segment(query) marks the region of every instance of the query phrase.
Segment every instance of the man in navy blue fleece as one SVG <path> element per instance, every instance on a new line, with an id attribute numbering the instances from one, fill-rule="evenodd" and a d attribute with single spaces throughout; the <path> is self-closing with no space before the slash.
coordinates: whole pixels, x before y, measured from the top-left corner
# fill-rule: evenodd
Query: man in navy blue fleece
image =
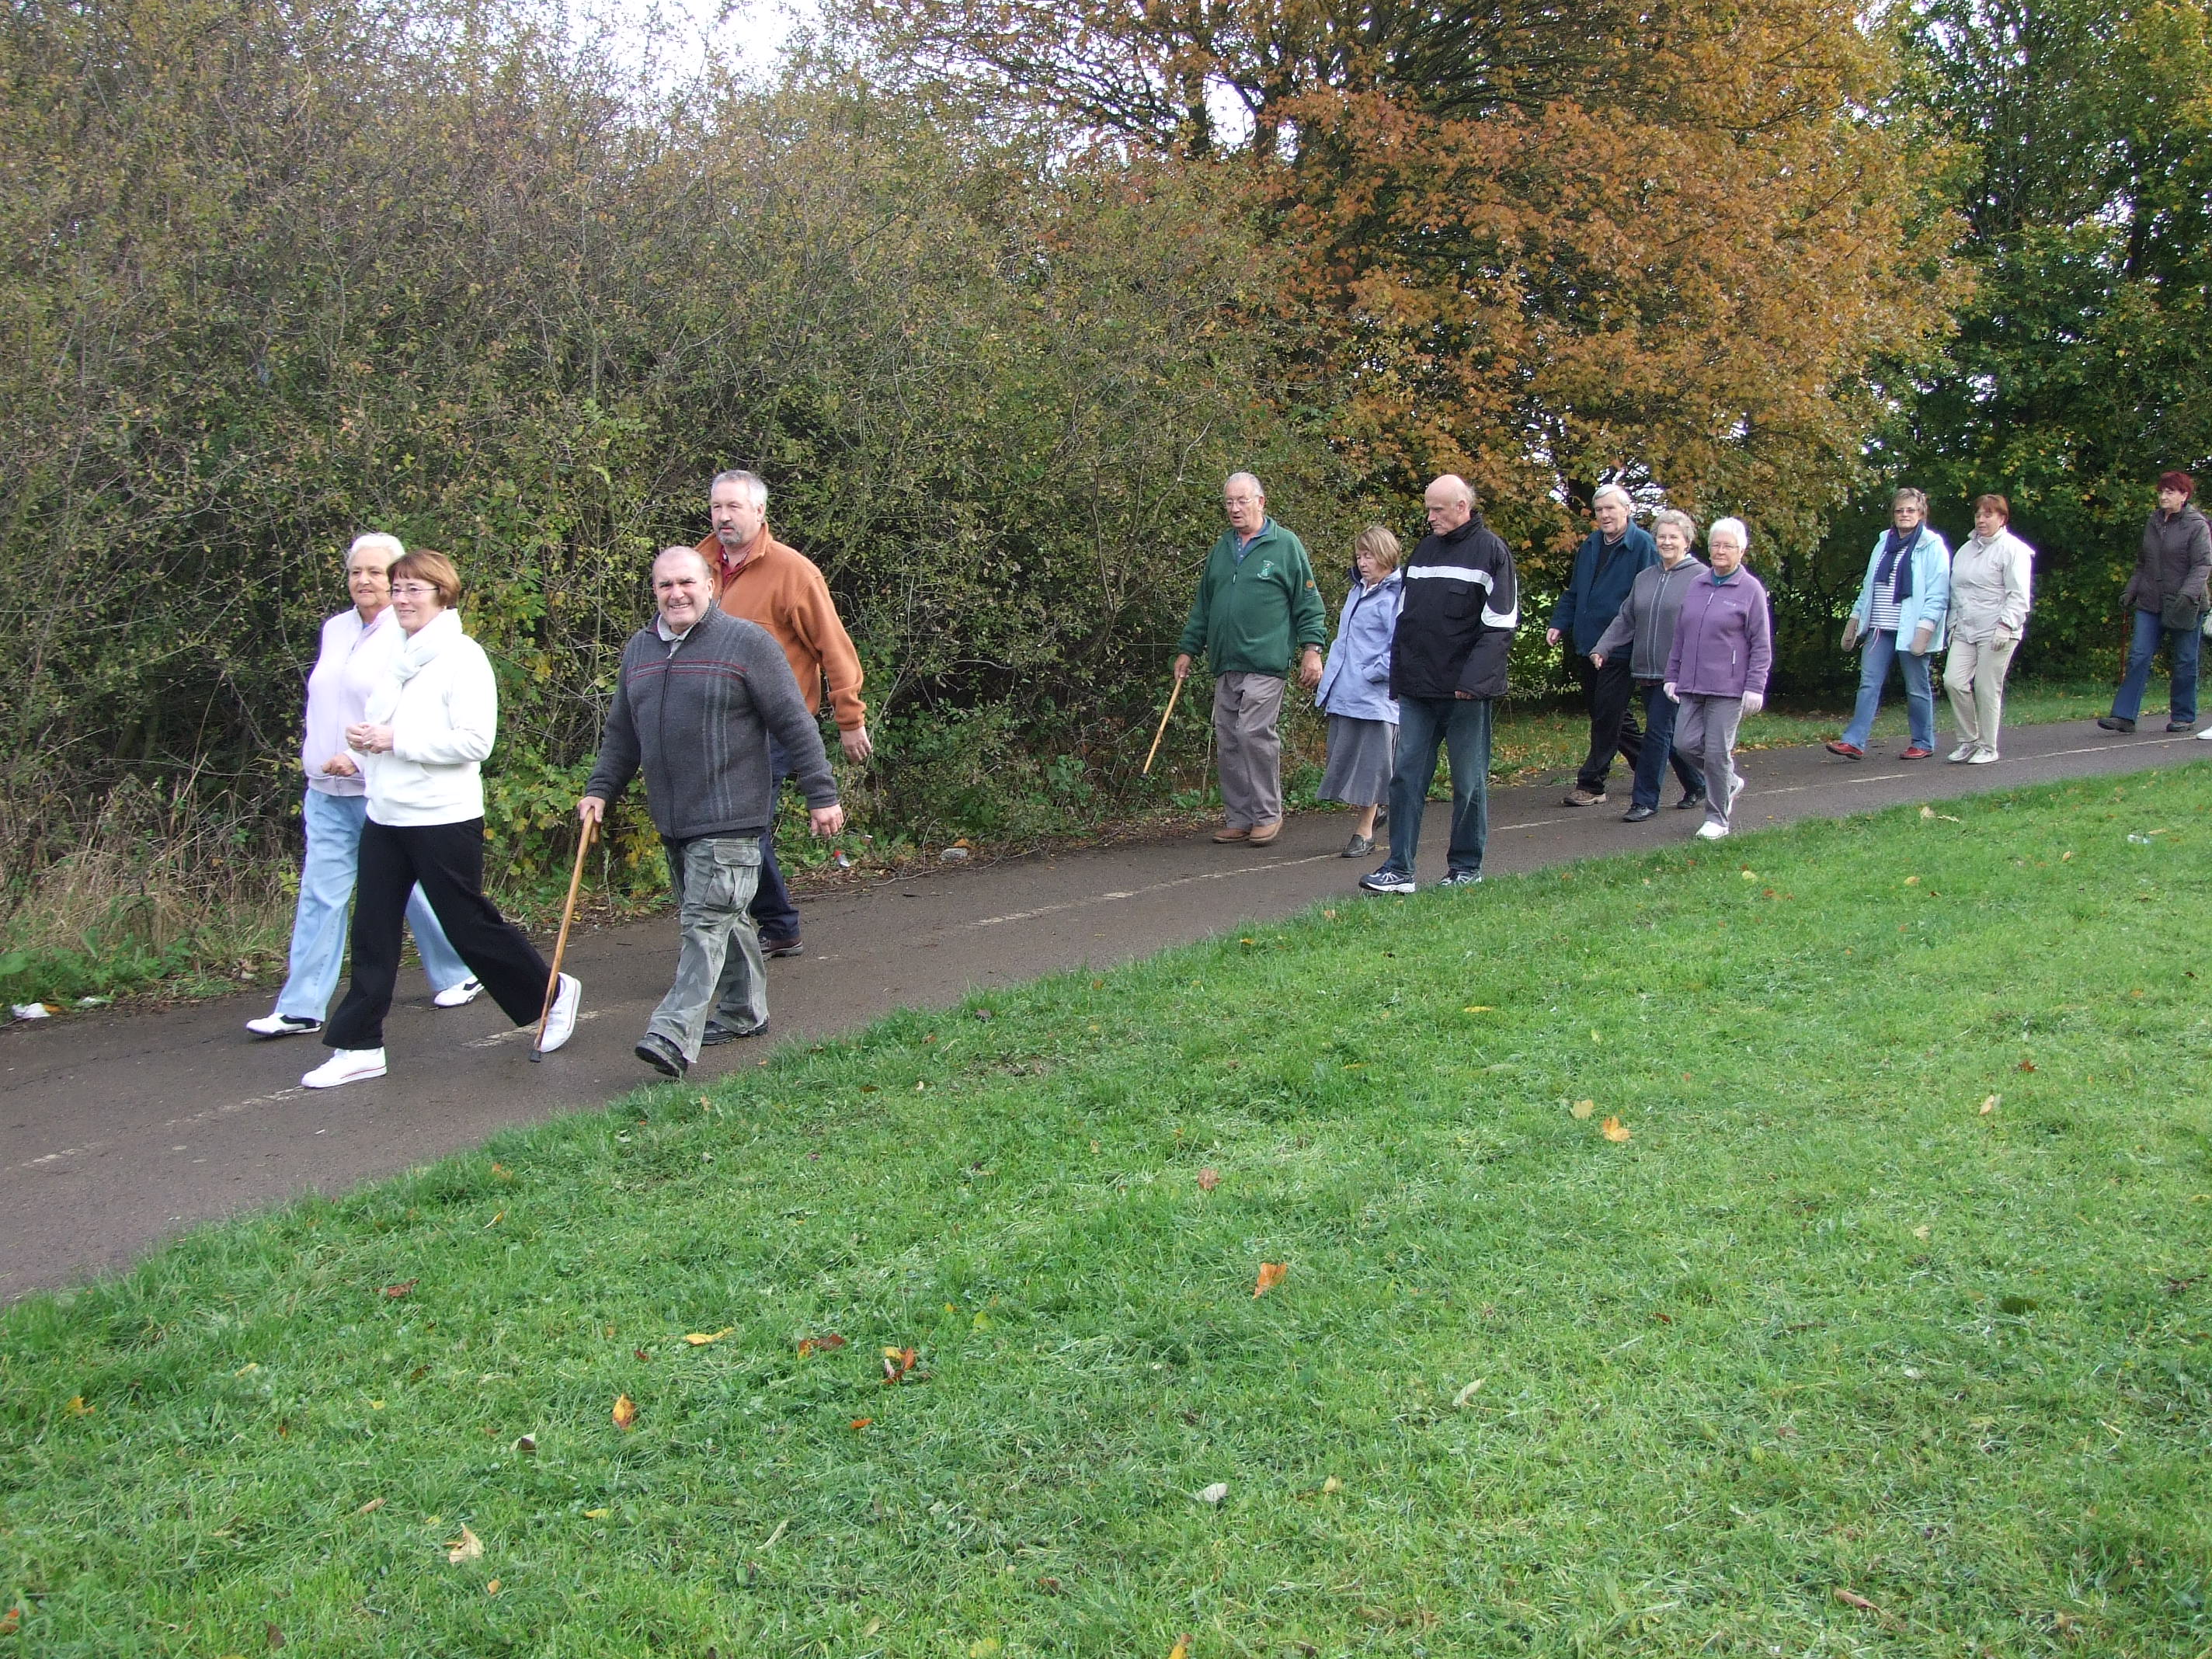
<path id="1" fill-rule="evenodd" d="M 1581 684 L 1590 718 L 1590 747 L 1564 804 L 1572 806 L 1598 805 L 1607 800 L 1606 783 L 1614 752 L 1620 752 L 1633 773 L 1643 748 L 1643 733 L 1634 713 L 1634 688 L 1626 657 L 1611 658 L 1601 667 L 1590 660 L 1597 641 L 1619 613 L 1638 573 L 1658 562 L 1652 536 L 1631 522 L 1632 503 L 1626 489 L 1610 483 L 1596 491 L 1591 509 L 1595 526 L 1577 549 L 1568 587 L 1557 604 L 1546 638 L 1548 647 L 1570 640 L 1569 659 Z"/>

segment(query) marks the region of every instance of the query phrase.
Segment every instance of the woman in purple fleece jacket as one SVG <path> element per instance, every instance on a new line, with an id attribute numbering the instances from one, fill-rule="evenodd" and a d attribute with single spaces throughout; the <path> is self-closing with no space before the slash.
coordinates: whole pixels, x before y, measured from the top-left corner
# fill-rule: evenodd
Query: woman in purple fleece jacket
<path id="1" fill-rule="evenodd" d="M 1771 633 L 1767 594 L 1760 582 L 1741 566 L 1749 537 L 1743 521 L 1732 517 L 1717 520 L 1708 533 L 1710 570 L 1694 580 L 1684 599 L 1666 672 L 1665 693 L 1681 705 L 1674 742 L 1702 770 L 1707 783 L 1706 818 L 1697 835 L 1715 841 L 1730 834 L 1732 811 L 1746 781 L 1734 768 L 1733 750 L 1740 720 L 1760 710 L 1771 664 Z"/>

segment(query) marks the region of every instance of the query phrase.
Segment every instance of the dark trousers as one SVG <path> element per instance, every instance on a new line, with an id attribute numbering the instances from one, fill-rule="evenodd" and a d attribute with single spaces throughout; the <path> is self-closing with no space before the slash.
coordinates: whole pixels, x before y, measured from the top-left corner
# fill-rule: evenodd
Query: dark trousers
<path id="1" fill-rule="evenodd" d="M 1665 696 L 1662 681 L 1637 682 L 1637 688 L 1644 708 L 1645 726 L 1641 750 L 1634 766 L 1632 805 L 1656 809 L 1660 803 L 1661 787 L 1670 759 L 1678 781 L 1686 795 L 1702 794 L 1705 781 L 1696 765 L 1672 745 L 1678 706 Z"/>
<path id="2" fill-rule="evenodd" d="M 1634 712 L 1634 688 L 1626 653 L 1617 654 L 1601 669 L 1591 663 L 1586 654 L 1578 653 L 1573 658 L 1590 717 L 1590 745 L 1577 775 L 1577 786 L 1593 793 L 1602 792 L 1616 750 L 1634 769 L 1643 752 L 1644 737 Z"/>
<path id="3" fill-rule="evenodd" d="M 1493 704 L 1492 700 L 1403 696 L 1399 699 L 1400 725 L 1395 765 L 1389 791 L 1389 866 L 1413 872 L 1427 795 L 1442 746 L 1450 763 L 1452 795 L 1450 828 L 1447 853 L 1448 872 L 1480 873 L 1486 841 L 1486 783 L 1492 750 Z"/>
<path id="4" fill-rule="evenodd" d="M 761 858 L 758 884 L 749 909 L 762 939 L 771 945 L 799 939 L 802 931 L 799 915 L 778 866 L 774 848 L 774 820 L 782 787 L 791 775 L 788 758 L 780 745 L 770 739 L 770 761 L 772 775 L 770 824 L 760 837 Z"/>
<path id="5" fill-rule="evenodd" d="M 352 933 L 352 975 L 348 992 L 325 1027 L 324 1042 L 335 1049 L 380 1048 L 398 969 L 405 906 L 410 890 L 419 884 L 453 947 L 509 1018 L 520 1027 L 539 1018 L 550 971 L 542 956 L 482 891 L 484 821 L 479 817 L 459 823 L 392 828 L 370 821 L 362 829 Z"/>

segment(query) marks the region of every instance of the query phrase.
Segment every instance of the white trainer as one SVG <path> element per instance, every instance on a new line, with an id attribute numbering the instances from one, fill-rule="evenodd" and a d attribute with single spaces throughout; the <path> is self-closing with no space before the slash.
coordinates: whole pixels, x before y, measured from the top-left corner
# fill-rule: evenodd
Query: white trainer
<path id="1" fill-rule="evenodd" d="M 2198 740 L 2212 741 L 2212 726 L 2209 726 L 2196 734 Z"/>
<path id="2" fill-rule="evenodd" d="M 550 1053 L 565 1045 L 574 1033 L 580 1001 L 580 982 L 575 976 L 562 972 L 559 979 L 559 988 L 550 1012 L 546 1019 L 543 1036 L 538 1046 L 540 1052 Z"/>
<path id="3" fill-rule="evenodd" d="M 276 1012 L 269 1015 L 246 1022 L 246 1029 L 258 1037 L 270 1039 L 313 1033 L 321 1030 L 323 1022 L 318 1018 L 289 1016 Z"/>
<path id="4" fill-rule="evenodd" d="M 325 1089 L 384 1076 L 386 1071 L 386 1051 L 380 1048 L 362 1050 L 336 1049 L 323 1065 L 305 1074 L 301 1080 L 303 1087 Z"/>
<path id="5" fill-rule="evenodd" d="M 1978 744 L 1972 741 L 1963 743 L 1954 749 L 1946 758 L 1948 763 L 1969 763 L 1978 751 Z"/>
<path id="6" fill-rule="evenodd" d="M 1978 748 L 1967 759 L 1967 764 L 1984 765 L 1996 763 L 2001 758 L 1997 750 L 1988 748 Z"/>
<path id="7" fill-rule="evenodd" d="M 1730 833 L 1729 826 L 1709 820 L 1701 825 L 1697 832 L 1698 838 L 1707 841 L 1715 841 L 1728 837 Z"/>
<path id="8" fill-rule="evenodd" d="M 433 999 L 434 1006 L 443 1010 L 465 1006 L 477 999 L 483 988 L 481 980 L 472 975 L 455 985 L 436 993 Z"/>

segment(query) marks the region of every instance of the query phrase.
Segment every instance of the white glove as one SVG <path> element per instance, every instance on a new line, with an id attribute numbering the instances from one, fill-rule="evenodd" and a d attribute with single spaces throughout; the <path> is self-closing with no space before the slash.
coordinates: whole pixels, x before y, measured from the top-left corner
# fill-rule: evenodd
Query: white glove
<path id="1" fill-rule="evenodd" d="M 1744 716 L 1755 715 L 1762 710 L 1764 706 L 1763 694 L 1747 692 L 1741 699 L 1741 711 Z"/>
<path id="2" fill-rule="evenodd" d="M 1662 686 L 1664 695 L 1672 702 L 1679 703 L 1680 698 L 1676 683 L 1668 682 Z"/>

